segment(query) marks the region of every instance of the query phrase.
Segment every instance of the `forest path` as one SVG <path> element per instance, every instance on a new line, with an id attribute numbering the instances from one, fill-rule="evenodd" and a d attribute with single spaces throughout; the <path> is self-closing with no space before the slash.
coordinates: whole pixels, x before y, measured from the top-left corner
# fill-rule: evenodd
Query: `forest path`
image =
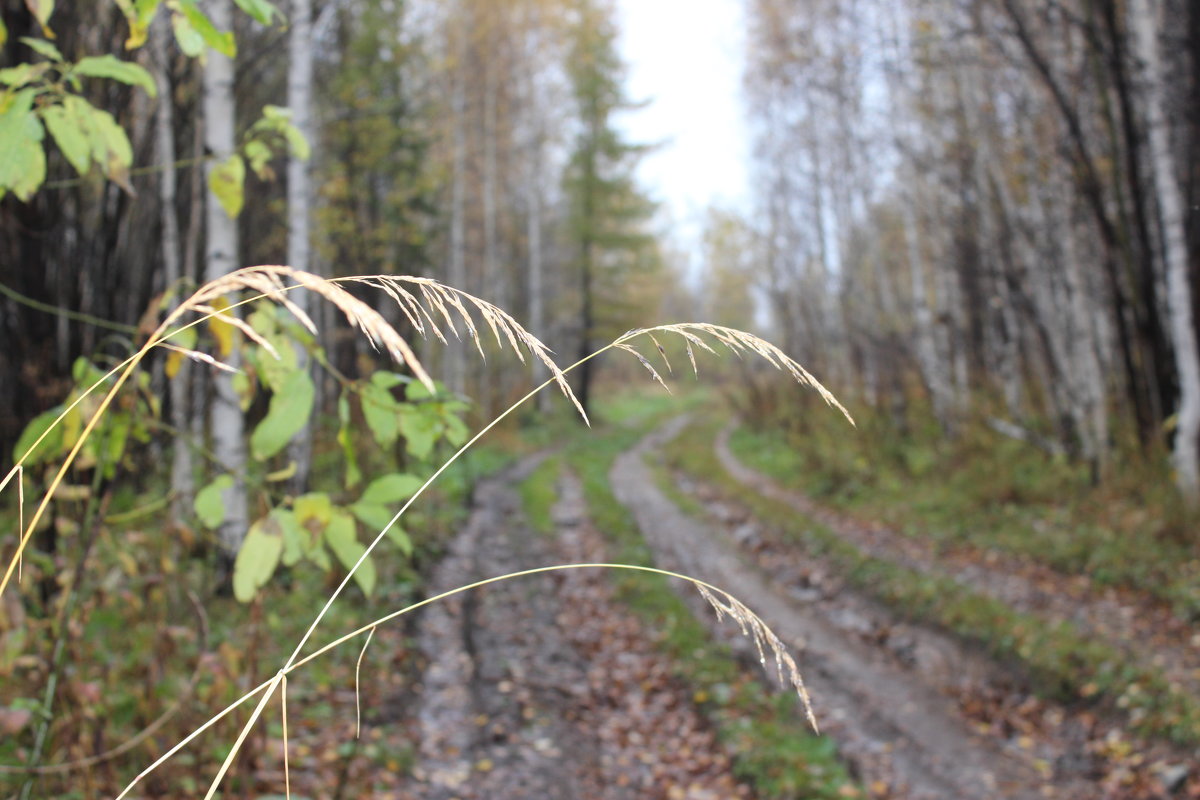
<path id="1" fill-rule="evenodd" d="M 888 612 L 842 586 L 838 592 L 798 596 L 789 587 L 805 584 L 800 575 L 790 584 L 750 563 L 728 531 L 683 513 L 659 488 L 643 456 L 663 446 L 688 424 L 681 416 L 660 428 L 618 459 L 609 475 L 617 498 L 632 511 L 660 566 L 695 575 L 726 589 L 759 614 L 799 655 L 798 660 L 815 702 L 819 720 L 868 785 L 883 781 L 892 796 L 915 798 L 1031 797 L 1098 798 L 1106 795 L 1083 774 L 1049 768 L 1050 758 L 1065 766 L 1075 759 L 1086 761 L 1078 750 L 1083 741 L 1025 742 L 1026 747 L 985 734 L 963 714 L 953 698 L 963 679 L 978 682 L 998 668 L 946 637 L 917 627 L 905 630 L 907 658 L 863 632 L 873 630 Z"/>
<path id="2" fill-rule="evenodd" d="M 1066 621 L 1114 647 L 1130 660 L 1161 671 L 1172 685 L 1181 686 L 1194 697 L 1200 697 L 1200 631 L 1178 618 L 1166 603 L 1133 590 L 1098 585 L 1085 576 L 1065 575 L 1043 565 L 992 550 L 984 552 L 964 545 L 939 553 L 932 538 L 909 536 L 822 506 L 800 492 L 785 488 L 770 478 L 740 462 L 729 445 L 733 424 L 722 429 L 715 439 L 715 453 L 727 473 L 755 493 L 781 503 L 820 523 L 866 554 L 904 566 L 924 574 L 942 574 L 975 591 L 993 597 L 1016 610 L 1056 621 Z"/>
<path id="3" fill-rule="evenodd" d="M 749 790 L 734 781 L 729 761 L 692 703 L 689 691 L 672 678 L 671 665 L 631 613 L 612 598 L 609 577 L 598 569 L 537 574 L 491 585 L 433 605 L 422 618 L 417 639 L 426 664 L 415 710 L 416 760 L 406 798 L 425 800 L 488 798 L 668 798 L 672 800 L 711 800 L 749 796 Z M 478 485 L 470 519 L 434 572 L 429 589 L 433 594 L 486 577 L 559 563 L 603 562 L 603 543 L 587 522 L 580 488 L 571 480 L 561 482 L 553 538 L 534 533 L 523 518 L 514 485 L 536 467 L 536 456 Z"/>

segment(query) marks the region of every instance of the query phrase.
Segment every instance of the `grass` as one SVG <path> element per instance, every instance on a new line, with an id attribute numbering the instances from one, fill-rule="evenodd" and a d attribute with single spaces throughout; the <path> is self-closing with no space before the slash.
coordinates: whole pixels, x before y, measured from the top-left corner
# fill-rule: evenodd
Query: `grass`
<path id="1" fill-rule="evenodd" d="M 1125 710 L 1138 733 L 1192 746 L 1200 743 L 1200 702 L 1172 687 L 1160 672 L 1134 664 L 1117 649 L 1091 638 L 1068 623 L 1053 624 L 1037 616 L 1018 612 L 1001 602 L 974 592 L 950 578 L 925 574 L 865 554 L 819 523 L 774 500 L 752 493 L 725 472 L 711 446 L 718 426 L 711 421 L 694 424 L 664 448 L 665 466 L 680 470 L 716 488 L 727 497 L 750 508 L 757 517 L 773 527 L 784 542 L 831 563 L 856 589 L 882 602 L 907 619 L 946 630 L 960 638 L 983 647 L 993 658 L 1021 669 L 1034 691 L 1064 702 L 1101 703 Z"/>
<path id="2" fill-rule="evenodd" d="M 535 532 L 546 537 L 554 533 L 554 523 L 552 517 L 552 508 L 557 500 L 557 480 L 561 467 L 560 458 L 552 457 L 544 460 L 518 487 L 527 519 Z"/>
<path id="3" fill-rule="evenodd" d="M 809 731 L 793 694 L 770 694 L 759 681 L 748 676 L 745 667 L 726 646 L 716 643 L 664 577 L 618 573 L 612 576 L 619 599 L 660 635 L 656 642 L 672 659 L 681 678 L 687 682 L 723 742 L 734 755 L 735 772 L 763 798 L 833 798 L 853 796 L 860 791 L 837 758 L 833 741 Z M 661 417 L 665 406 L 643 406 L 635 399 L 624 399 L 614 417 L 632 424 L 579 435 L 562 460 L 580 477 L 591 522 L 609 539 L 611 558 L 622 563 L 652 565 L 653 557 L 631 516 L 612 494 L 607 475 L 615 458 L 631 446 Z M 522 490 L 530 516 L 536 519 L 553 489 L 559 463 L 532 473 Z"/>
<path id="4" fill-rule="evenodd" d="M 749 466 L 832 507 L 880 520 L 899 532 L 931 539 L 941 547 L 992 549 L 1035 560 L 1066 574 L 1086 575 L 1100 584 L 1131 587 L 1167 602 L 1183 620 L 1200 620 L 1200 545 L 1194 535 L 1200 520 L 1181 509 L 1168 477 L 1142 457 L 1123 459 L 1110 480 L 1093 487 L 1087 469 L 982 428 L 971 428 L 953 442 L 927 424 L 902 433 L 884 419 L 869 419 L 861 435 L 848 437 L 834 425 L 811 424 L 782 435 L 779 430 L 739 428 L 731 438 L 731 449 Z"/>

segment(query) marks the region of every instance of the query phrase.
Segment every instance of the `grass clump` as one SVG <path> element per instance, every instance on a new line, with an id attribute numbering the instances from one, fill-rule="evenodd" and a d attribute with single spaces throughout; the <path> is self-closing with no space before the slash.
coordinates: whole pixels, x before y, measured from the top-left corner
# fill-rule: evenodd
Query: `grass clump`
<path id="1" fill-rule="evenodd" d="M 552 535 L 554 531 L 554 523 L 552 517 L 552 509 L 557 499 L 557 480 L 561 467 L 560 458 L 551 457 L 546 459 L 521 482 L 518 488 L 527 519 L 535 532 L 544 536 Z"/>
<path id="2" fill-rule="evenodd" d="M 821 524 L 783 504 L 749 491 L 726 473 L 713 451 L 713 440 L 718 427 L 714 422 L 696 422 L 664 448 L 665 465 L 714 486 L 721 494 L 748 507 L 756 517 L 774 528 L 784 543 L 831 563 L 856 589 L 888 605 L 904 618 L 946 630 L 963 640 L 982 646 L 994 659 L 1019 667 L 1033 691 L 1063 702 L 1099 702 L 1125 710 L 1138 733 L 1190 746 L 1200 744 L 1200 702 L 1170 685 L 1160 671 L 1137 664 L 1118 649 L 1087 636 L 1071 623 L 1052 623 L 1040 617 L 1016 611 L 1001 601 L 975 592 L 947 576 L 925 574 L 864 553 Z"/>
<path id="3" fill-rule="evenodd" d="M 747 465 L 830 506 L 880 520 L 899 532 L 931 539 L 939 546 L 991 549 L 1033 559 L 1068 575 L 1086 575 L 1101 584 L 1134 588 L 1169 603 L 1183 620 L 1200 620 L 1200 550 L 1190 533 L 1200 521 L 1180 508 L 1168 478 L 1139 458 L 1132 458 L 1121 473 L 1096 486 L 1086 466 L 1044 452 L 981 426 L 969 427 L 955 440 L 946 439 L 935 426 L 917 426 L 903 432 L 884 418 L 869 420 L 863 436 L 847 437 L 837 427 L 818 422 L 787 430 L 740 427 L 731 438 L 731 449 Z"/>

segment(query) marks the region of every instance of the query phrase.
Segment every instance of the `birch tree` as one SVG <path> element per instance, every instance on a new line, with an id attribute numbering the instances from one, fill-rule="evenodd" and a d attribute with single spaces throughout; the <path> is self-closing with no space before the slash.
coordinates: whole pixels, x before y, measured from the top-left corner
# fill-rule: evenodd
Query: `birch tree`
<path id="1" fill-rule="evenodd" d="M 211 282 L 238 267 L 238 233 L 235 209 L 226 209 L 215 188 L 235 176 L 240 184 L 241 175 L 230 176 L 235 153 L 234 59 L 214 51 L 208 53 L 202 80 L 205 146 L 211 157 L 206 166 L 206 176 L 209 187 L 206 201 L 204 279 Z M 218 538 L 223 552 L 230 560 L 236 554 L 248 528 L 248 512 L 243 478 L 247 462 L 243 415 L 230 373 L 220 372 L 212 377 L 213 395 L 209 413 L 209 435 L 218 469 L 233 479 L 223 492 L 224 518 L 218 530 Z M 240 360 L 236 330 L 225 322 L 213 325 L 223 332 L 220 355 L 230 367 L 239 368 Z M 221 30 L 230 30 L 232 19 L 230 0 L 207 0 L 205 10 L 215 26 Z"/>
<path id="2" fill-rule="evenodd" d="M 312 12 L 311 0 L 292 0 L 288 45 L 289 63 L 287 81 L 288 104 L 293 125 L 308 142 L 315 142 L 312 107 L 313 59 Z M 288 220 L 287 263 L 297 269 L 312 271 L 310 242 L 311 198 L 309 160 L 294 153 L 289 154 L 287 174 L 287 216 Z M 289 447 L 289 455 L 298 466 L 291 484 L 298 494 L 307 487 L 312 457 L 313 433 L 311 425 L 305 425 Z M 309 311 L 310 295 L 307 291 L 296 293 L 292 300 L 305 312 Z M 300 369 L 308 368 L 307 349 L 297 345 L 297 364 Z"/>
<path id="3" fill-rule="evenodd" d="M 1185 229 L 1184 202 L 1171 147 L 1166 112 L 1166 71 L 1160 48 L 1158 13 L 1161 4 L 1148 0 L 1131 0 L 1128 11 L 1137 55 L 1144 70 L 1147 143 L 1162 232 L 1170 322 L 1179 387 L 1179 403 L 1173 457 L 1179 489 L 1192 504 L 1200 503 L 1200 458 L 1198 454 L 1200 431 L 1200 351 L 1197 346 L 1193 294 Z"/>

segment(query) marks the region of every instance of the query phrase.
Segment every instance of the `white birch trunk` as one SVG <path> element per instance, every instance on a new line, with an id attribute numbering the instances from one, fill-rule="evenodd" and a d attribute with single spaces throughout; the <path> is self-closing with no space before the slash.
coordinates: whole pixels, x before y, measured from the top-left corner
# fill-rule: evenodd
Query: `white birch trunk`
<path id="1" fill-rule="evenodd" d="M 220 371 L 212 377 L 213 395 L 209 417 L 212 452 L 220 470 L 234 477 L 234 486 L 224 493 L 225 520 L 218 530 L 218 539 L 225 555 L 231 558 L 239 548 L 249 526 L 244 479 L 246 456 L 243 416 L 228 372 Z M 235 130 L 234 65 L 231 59 L 209 50 L 203 74 L 203 107 L 206 148 L 210 155 L 205 176 L 235 151 Z M 238 233 L 236 220 L 228 216 L 210 190 L 206 199 L 205 281 L 215 280 L 236 268 L 238 260 Z M 229 30 L 231 26 L 231 5 L 229 0 L 209 0 L 205 4 L 206 13 L 219 30 Z M 240 364 L 240 354 L 236 346 L 224 361 L 236 369 Z"/>
<path id="2" fill-rule="evenodd" d="M 1160 48 L 1158 25 L 1158 4 L 1148 0 L 1129 0 L 1129 23 L 1133 32 L 1134 49 L 1145 70 L 1145 99 L 1148 133 L 1148 149 L 1163 235 L 1162 249 L 1165 262 L 1170 326 L 1180 389 L 1180 396 L 1173 458 L 1179 490 L 1193 504 L 1200 502 L 1200 441 L 1200 361 L 1192 312 L 1193 300 L 1189 277 L 1183 196 L 1171 152 L 1165 104 L 1165 75 Z"/>
<path id="3" fill-rule="evenodd" d="M 288 102 L 294 124 L 311 146 L 315 144 L 312 104 L 313 58 L 312 49 L 312 0 L 292 0 L 289 35 Z M 287 262 L 291 267 L 312 272 L 310 247 L 311 192 L 309 162 L 293 155 L 289 157 L 287 172 L 288 235 L 287 246 Z M 300 493 L 306 490 L 312 463 L 313 432 L 311 424 L 301 429 L 289 447 L 289 456 L 297 465 L 296 473 L 290 482 L 293 492 Z M 309 311 L 311 298 L 308 291 L 291 292 L 290 298 L 304 311 Z M 310 369 L 307 351 L 301 346 L 296 347 L 299 369 Z"/>

